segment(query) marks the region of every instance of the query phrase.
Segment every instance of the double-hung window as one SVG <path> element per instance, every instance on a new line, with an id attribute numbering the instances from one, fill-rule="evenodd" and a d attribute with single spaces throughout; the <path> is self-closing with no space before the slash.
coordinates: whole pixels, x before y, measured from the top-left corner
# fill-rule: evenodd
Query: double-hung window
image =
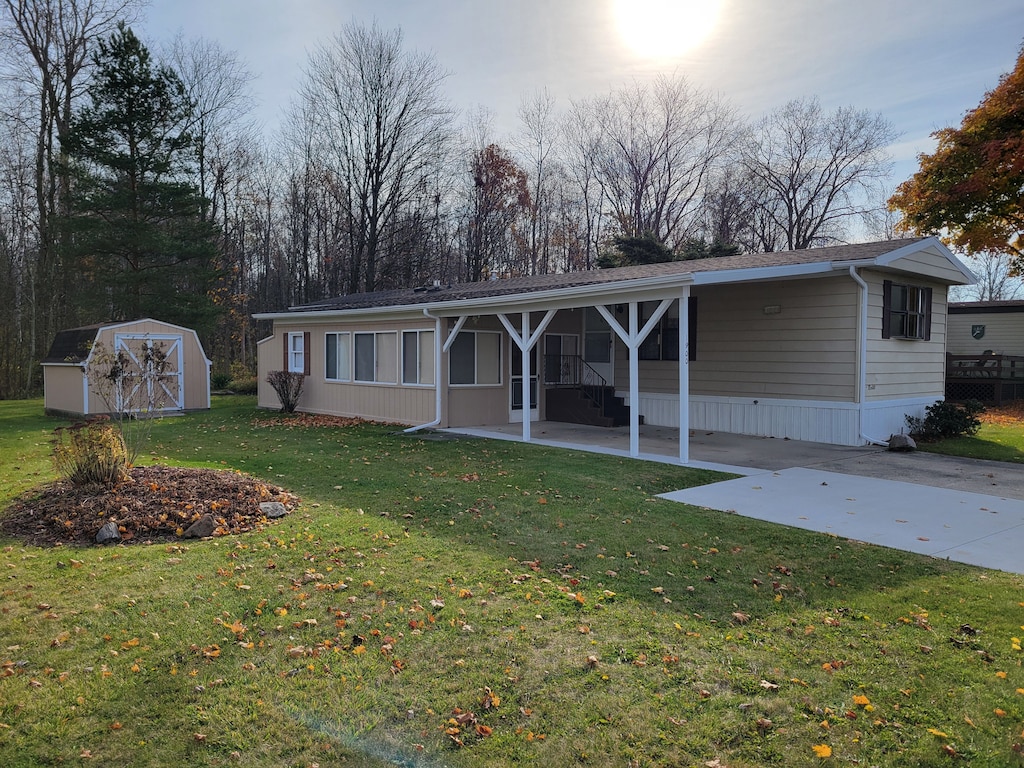
<path id="1" fill-rule="evenodd" d="M 284 369 L 289 372 L 309 375 L 310 371 L 308 351 L 310 334 L 306 332 L 285 332 L 284 337 Z"/>
<path id="2" fill-rule="evenodd" d="M 397 332 L 366 332 L 364 333 L 354 333 L 354 380 L 358 382 L 377 383 L 389 383 L 393 384 L 397 382 Z"/>
<path id="3" fill-rule="evenodd" d="M 886 280 L 883 285 L 882 338 L 925 340 L 930 339 L 931 323 L 932 288 L 909 284 L 904 284 Z"/>
<path id="4" fill-rule="evenodd" d="M 329 381 L 351 381 L 351 334 L 347 332 L 330 332 L 325 334 L 325 378 Z"/>
<path id="5" fill-rule="evenodd" d="M 450 366 L 449 379 L 451 385 L 495 385 L 501 383 L 501 336 L 498 332 L 470 331 L 461 331 L 450 347 Z"/>
<path id="6" fill-rule="evenodd" d="M 434 376 L 434 333 L 431 329 L 420 331 L 404 331 L 402 337 L 402 380 L 403 384 L 433 385 L 435 381 Z"/>

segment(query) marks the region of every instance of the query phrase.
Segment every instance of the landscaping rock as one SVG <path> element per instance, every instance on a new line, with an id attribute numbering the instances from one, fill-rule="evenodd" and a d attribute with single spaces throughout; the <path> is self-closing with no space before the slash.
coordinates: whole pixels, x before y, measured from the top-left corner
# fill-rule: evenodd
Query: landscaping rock
<path id="1" fill-rule="evenodd" d="M 270 502 L 263 502 L 259 504 L 260 509 L 268 519 L 276 519 L 288 515 L 288 510 L 283 503 L 275 501 Z"/>
<path id="2" fill-rule="evenodd" d="M 217 526 L 212 514 L 205 514 L 182 533 L 184 538 L 203 538 L 212 536 Z"/>
<path id="3" fill-rule="evenodd" d="M 888 450 L 895 452 L 911 452 L 917 449 L 916 442 L 909 435 L 901 434 L 895 434 L 890 436 L 888 443 Z"/>
<path id="4" fill-rule="evenodd" d="M 121 535 L 119 531 L 117 523 L 113 521 L 109 521 L 100 528 L 95 538 L 97 544 L 118 543 L 121 539 Z"/>

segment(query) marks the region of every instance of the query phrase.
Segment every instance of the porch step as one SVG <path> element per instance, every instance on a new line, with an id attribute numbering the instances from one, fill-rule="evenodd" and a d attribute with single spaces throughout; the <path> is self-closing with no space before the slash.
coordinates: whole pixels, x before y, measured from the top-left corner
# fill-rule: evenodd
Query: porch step
<path id="1" fill-rule="evenodd" d="M 628 425 L 630 420 L 629 407 L 625 406 L 622 398 L 614 395 L 614 389 L 610 387 L 597 388 L 572 387 L 548 389 L 546 396 L 546 419 L 552 421 L 583 424 L 595 426 L 612 427 Z M 604 406 L 603 411 L 594 400 L 601 400 L 603 395 Z"/>

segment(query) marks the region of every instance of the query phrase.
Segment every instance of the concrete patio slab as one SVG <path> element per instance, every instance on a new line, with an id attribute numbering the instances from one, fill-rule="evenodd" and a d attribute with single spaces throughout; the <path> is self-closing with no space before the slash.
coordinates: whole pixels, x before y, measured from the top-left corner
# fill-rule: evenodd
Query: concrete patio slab
<path id="1" fill-rule="evenodd" d="M 797 467 L 664 494 L 663 498 L 758 519 L 969 564 L 1024 574 L 1024 557 L 1020 546 L 1024 541 L 1024 501 L 926 485 Z"/>

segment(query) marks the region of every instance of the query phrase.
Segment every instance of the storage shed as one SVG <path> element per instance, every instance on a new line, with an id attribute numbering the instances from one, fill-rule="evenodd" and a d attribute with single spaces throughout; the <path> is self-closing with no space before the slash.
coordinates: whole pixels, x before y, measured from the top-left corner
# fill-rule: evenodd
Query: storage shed
<path id="1" fill-rule="evenodd" d="M 210 408 L 210 363 L 194 330 L 147 318 L 133 321 L 105 323 L 63 330 L 57 334 L 43 362 L 45 411 L 50 415 L 81 416 L 114 413 L 146 413 L 169 414 Z"/>

